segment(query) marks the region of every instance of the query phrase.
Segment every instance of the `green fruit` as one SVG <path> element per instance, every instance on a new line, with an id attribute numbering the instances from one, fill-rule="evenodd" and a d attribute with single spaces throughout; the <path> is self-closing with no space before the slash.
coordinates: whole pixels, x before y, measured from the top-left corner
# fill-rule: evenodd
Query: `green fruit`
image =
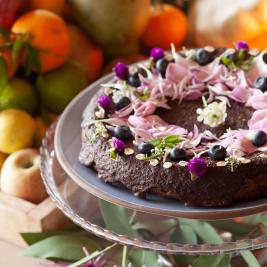
<path id="1" fill-rule="evenodd" d="M 87 81 L 86 74 L 76 66 L 70 65 L 69 64 L 62 67 L 51 72 L 46 73 L 39 76 L 37 80 L 36 86 L 38 90 L 40 97 L 41 101 L 45 108 L 52 112 L 58 113 L 62 112 L 71 100 L 82 90 L 86 87 Z"/>
<path id="2" fill-rule="evenodd" d="M 33 87 L 26 81 L 22 79 L 18 78 L 12 78 L 6 86 L 1 90 L 0 91 L 0 110 L 11 109 L 20 109 L 32 114 L 36 111 L 37 105 L 38 105 L 37 96 Z"/>
<path id="3" fill-rule="evenodd" d="M 109 56 L 113 56 L 134 54 L 138 53 L 138 41 L 145 30 L 149 17 L 150 0 L 93 0 L 70 0 L 69 2 L 79 23 L 95 40 L 95 41 L 101 45 Z"/>

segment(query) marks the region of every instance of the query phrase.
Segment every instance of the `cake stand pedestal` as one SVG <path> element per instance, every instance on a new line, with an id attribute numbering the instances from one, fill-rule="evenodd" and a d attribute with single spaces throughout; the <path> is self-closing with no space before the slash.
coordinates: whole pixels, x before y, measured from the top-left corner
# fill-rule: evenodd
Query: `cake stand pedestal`
<path id="1" fill-rule="evenodd" d="M 207 255 L 234 253 L 244 250 L 252 250 L 267 247 L 267 215 L 260 213 L 246 217 L 209 221 L 171 217 L 145 213 L 138 211 L 127 209 L 101 200 L 80 187 L 67 175 L 58 162 L 56 156 L 54 149 L 54 141 L 55 123 L 49 130 L 41 148 L 41 171 L 47 191 L 60 210 L 75 223 L 87 231 L 107 240 L 121 244 L 144 249 L 148 249 L 168 254 Z M 107 216 L 119 216 L 113 218 L 113 223 L 107 225 Z M 124 227 L 116 227 L 116 221 L 120 221 L 120 224 Z"/>

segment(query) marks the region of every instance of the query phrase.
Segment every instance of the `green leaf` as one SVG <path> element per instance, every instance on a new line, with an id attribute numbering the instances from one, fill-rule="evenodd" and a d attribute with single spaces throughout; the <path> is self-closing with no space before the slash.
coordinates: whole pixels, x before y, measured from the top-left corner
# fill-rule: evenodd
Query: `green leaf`
<path id="1" fill-rule="evenodd" d="M 8 81 L 7 65 L 5 60 L 1 55 L 0 58 L 0 91 L 7 85 Z"/>
<path id="2" fill-rule="evenodd" d="M 178 135 L 171 135 L 169 136 L 164 139 L 166 143 L 170 143 L 177 144 L 179 141 L 180 143 L 180 136 Z"/>
<path id="3" fill-rule="evenodd" d="M 28 245 L 33 245 L 33 244 L 43 240 L 54 235 L 55 234 L 51 233 L 40 232 L 38 233 L 20 233 L 21 236 Z"/>
<path id="4" fill-rule="evenodd" d="M 39 73 L 40 73 L 41 68 L 40 57 L 38 50 L 28 43 L 24 43 L 24 46 L 27 52 L 27 56 L 25 68 L 25 75 L 28 76 L 32 73 L 33 70 Z"/>
<path id="5" fill-rule="evenodd" d="M 162 140 L 160 139 L 153 139 L 155 140 L 151 140 L 150 143 L 151 143 L 155 146 L 157 147 L 157 146 L 161 144 Z"/>
<path id="6" fill-rule="evenodd" d="M 260 267 L 260 264 L 259 263 L 251 251 L 241 251 L 240 253 L 244 260 L 245 260 L 249 267 Z"/>
<path id="7" fill-rule="evenodd" d="M 134 267 L 146 266 L 149 267 L 157 267 L 159 266 L 158 261 L 158 256 L 156 252 L 152 251 L 141 250 L 137 249 L 133 249 L 130 254 L 129 257 L 129 259 Z"/>
<path id="8" fill-rule="evenodd" d="M 199 237 L 204 241 L 209 243 L 210 244 L 219 244 L 223 242 L 222 238 L 219 235 L 216 231 L 211 225 L 204 221 L 195 220 L 187 219 L 180 219 L 180 223 L 183 224 L 191 226 Z"/>
<path id="9" fill-rule="evenodd" d="M 57 231 L 55 232 L 35 232 L 37 233 L 31 232 L 27 233 L 29 232 L 20 233 L 21 236 L 28 245 L 33 245 L 33 244 L 45 239 L 49 237 L 61 235 L 79 235 L 79 233 L 71 231 Z"/>
<path id="10" fill-rule="evenodd" d="M 20 35 L 15 41 L 13 44 L 12 49 L 12 60 L 14 65 L 17 66 L 18 64 L 18 62 L 21 50 L 25 42 L 25 37 L 24 35 Z"/>
<path id="11" fill-rule="evenodd" d="M 181 224 L 180 226 L 176 228 L 171 237 L 171 241 L 175 243 L 186 244 L 197 244 L 197 238 L 196 234 L 191 226 L 187 225 L 183 225 Z M 196 257 L 197 256 L 185 255 L 176 255 L 175 258 L 176 262 L 180 264 L 191 264 L 195 261 Z"/>
<path id="12" fill-rule="evenodd" d="M 212 267 L 228 267 L 229 265 L 229 256 L 227 255 L 216 255 L 214 256 L 199 256 L 193 264 L 192 267 L 205 267 L 203 266 Z"/>
<path id="13" fill-rule="evenodd" d="M 94 241 L 89 238 L 84 236 L 72 235 L 59 235 L 55 236 L 49 237 L 45 239 L 34 244 L 26 249 L 23 253 L 24 256 L 28 256 L 37 258 L 52 259 L 60 260 L 73 261 L 78 260 L 84 257 L 83 247 L 87 249 L 90 252 L 97 250 L 99 247 Z"/>
<path id="14" fill-rule="evenodd" d="M 133 228 L 130 223 L 130 216 L 128 210 L 124 208 L 107 202 L 102 200 L 98 200 L 100 201 L 100 207 L 103 219 L 104 219 L 105 226 L 110 230 L 122 235 L 128 235 L 132 237 L 137 237 L 137 233 Z"/>
<path id="15" fill-rule="evenodd" d="M 198 243 L 197 240 L 197 236 L 195 232 L 191 226 L 182 224 L 176 228 L 171 237 L 171 241 L 176 243 L 187 244 L 191 244 L 193 245 Z"/>
<path id="16" fill-rule="evenodd" d="M 235 235 L 242 236 L 246 235 L 252 231 L 255 227 L 255 226 L 245 223 L 240 222 L 236 222 L 232 220 L 221 220 L 217 221 L 208 221 L 208 223 L 215 227 L 220 229 L 222 230 L 229 231 L 233 234 Z"/>

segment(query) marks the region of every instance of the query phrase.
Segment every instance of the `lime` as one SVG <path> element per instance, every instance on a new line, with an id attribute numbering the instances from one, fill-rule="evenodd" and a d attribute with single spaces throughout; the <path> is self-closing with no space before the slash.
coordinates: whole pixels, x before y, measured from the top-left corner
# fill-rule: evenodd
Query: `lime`
<path id="1" fill-rule="evenodd" d="M 40 95 L 41 101 L 45 108 L 52 112 L 59 113 L 63 111 L 68 104 L 81 90 L 85 88 L 87 84 L 87 80 L 85 72 L 73 65 L 67 64 L 62 67 L 51 72 L 40 75 L 37 80 L 36 86 Z"/>
<path id="2" fill-rule="evenodd" d="M 15 109 L 19 109 L 24 110 L 32 114 L 36 111 L 37 105 L 38 105 L 37 96 L 33 87 L 26 81 L 22 79 L 18 78 L 12 78 L 6 86 L 0 92 L 0 110 L 10 109 L 14 108 Z"/>
<path id="3" fill-rule="evenodd" d="M 33 118 L 26 112 L 22 110 L 14 109 L 6 109 L 8 110 L 0 111 L 0 151 L 4 153 L 9 154 L 21 149 L 30 147 L 32 146 L 35 133 L 35 122 Z"/>

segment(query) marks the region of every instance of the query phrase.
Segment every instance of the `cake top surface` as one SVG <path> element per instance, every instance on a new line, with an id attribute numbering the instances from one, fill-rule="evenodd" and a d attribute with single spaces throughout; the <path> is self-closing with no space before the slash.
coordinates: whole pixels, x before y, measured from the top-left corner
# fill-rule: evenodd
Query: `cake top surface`
<path id="1" fill-rule="evenodd" d="M 240 41 L 232 48 L 225 49 L 209 47 L 194 49 L 184 49 L 178 52 L 172 47 L 171 52 L 165 52 L 159 48 L 152 48 L 149 61 L 132 66 L 128 66 L 120 62 L 114 67 L 115 77 L 108 83 L 102 85 L 102 89 L 95 104 L 96 108 L 94 117 L 85 118 L 82 124 L 84 128 L 94 126 L 95 137 L 101 134 L 107 138 L 110 144 L 110 155 L 115 161 L 118 155 L 127 155 L 135 153 L 133 147 L 137 147 L 138 152 L 135 156 L 139 160 L 146 160 L 155 165 L 163 160 L 163 167 L 170 168 L 173 162 L 178 162 L 182 165 L 186 165 L 193 178 L 199 177 L 204 174 L 208 164 L 206 155 L 218 165 L 230 167 L 233 172 L 236 165 L 249 163 L 254 155 L 265 157 L 267 149 L 267 53 L 248 48 L 248 43 Z"/>

